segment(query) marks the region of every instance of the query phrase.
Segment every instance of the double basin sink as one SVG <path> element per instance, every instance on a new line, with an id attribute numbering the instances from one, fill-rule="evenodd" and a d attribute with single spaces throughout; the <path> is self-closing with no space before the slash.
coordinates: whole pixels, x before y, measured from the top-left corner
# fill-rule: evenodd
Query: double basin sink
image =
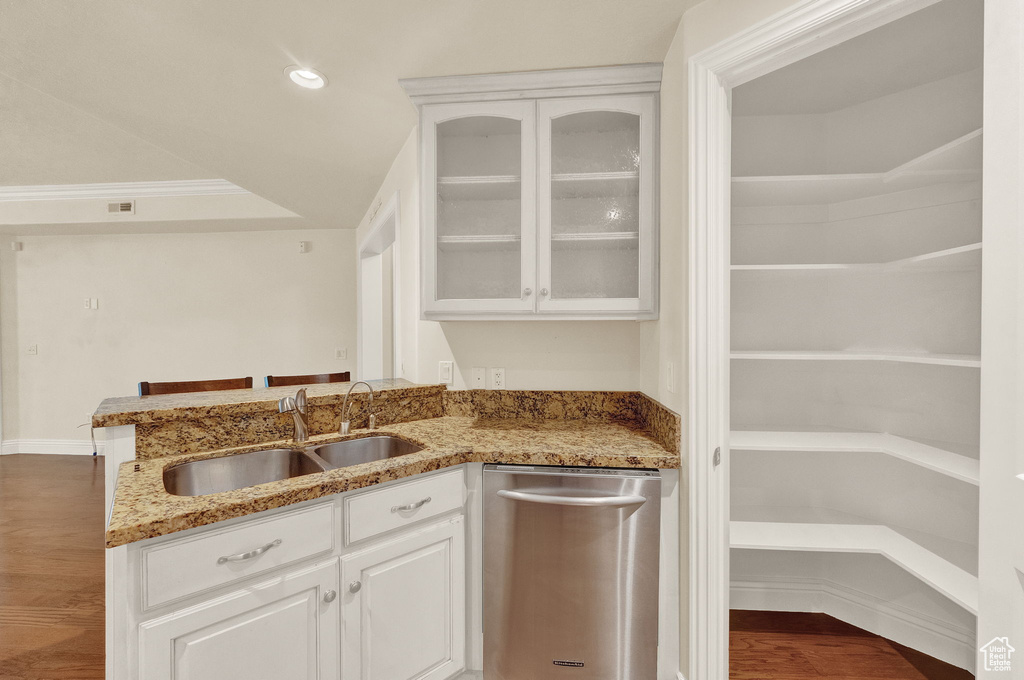
<path id="1" fill-rule="evenodd" d="M 303 449 L 275 448 L 183 463 L 166 469 L 163 475 L 164 487 L 169 494 L 180 496 L 198 496 L 235 490 L 253 486 L 394 457 L 422 450 L 420 446 L 396 437 L 386 436 L 372 436 L 331 443 Z"/>

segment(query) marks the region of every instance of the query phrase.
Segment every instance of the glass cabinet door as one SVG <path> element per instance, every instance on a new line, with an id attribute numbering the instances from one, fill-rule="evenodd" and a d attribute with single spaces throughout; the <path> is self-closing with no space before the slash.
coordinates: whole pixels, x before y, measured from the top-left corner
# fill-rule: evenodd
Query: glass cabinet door
<path id="1" fill-rule="evenodd" d="M 654 146 L 653 131 L 653 96 L 571 99 L 539 102 L 539 274 L 538 309 L 543 312 L 640 312 L 653 309 L 652 291 L 654 270 L 653 177 Z"/>
<path id="2" fill-rule="evenodd" d="M 534 307 L 535 267 L 535 110 L 532 102 L 500 102 L 492 103 L 433 107 L 425 115 L 424 134 L 430 135 L 426 147 L 424 172 L 430 176 L 424 186 L 435 190 L 424 198 L 426 233 L 425 245 L 434 244 L 424 259 L 426 311 L 480 312 L 532 311 Z"/>

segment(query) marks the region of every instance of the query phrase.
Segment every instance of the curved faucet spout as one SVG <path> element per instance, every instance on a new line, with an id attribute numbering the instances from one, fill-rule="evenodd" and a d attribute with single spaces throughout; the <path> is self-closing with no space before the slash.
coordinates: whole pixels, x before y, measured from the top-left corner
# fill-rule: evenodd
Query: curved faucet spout
<path id="1" fill-rule="evenodd" d="M 349 397 L 356 386 L 363 384 L 369 389 L 369 396 L 368 409 L 371 411 L 368 419 L 368 429 L 375 430 L 375 415 L 373 411 L 374 390 L 368 382 L 360 380 L 354 383 L 350 386 L 344 399 L 339 427 L 339 434 L 345 435 L 349 434 L 350 428 L 350 419 L 348 411 L 349 407 Z"/>

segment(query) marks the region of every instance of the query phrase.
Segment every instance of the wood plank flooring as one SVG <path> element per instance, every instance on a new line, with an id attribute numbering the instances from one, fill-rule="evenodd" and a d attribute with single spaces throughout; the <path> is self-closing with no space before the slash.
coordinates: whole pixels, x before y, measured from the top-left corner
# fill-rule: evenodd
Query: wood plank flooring
<path id="1" fill-rule="evenodd" d="M 104 632 L 103 457 L 32 455 L 0 456 L 0 680 L 102 680 L 104 673 Z"/>
<path id="2" fill-rule="evenodd" d="M 967 671 L 954 667 L 823 614 L 746 611 L 733 610 L 730 614 L 730 680 L 809 680 L 827 678 L 831 680 L 968 680 L 975 677 Z"/>

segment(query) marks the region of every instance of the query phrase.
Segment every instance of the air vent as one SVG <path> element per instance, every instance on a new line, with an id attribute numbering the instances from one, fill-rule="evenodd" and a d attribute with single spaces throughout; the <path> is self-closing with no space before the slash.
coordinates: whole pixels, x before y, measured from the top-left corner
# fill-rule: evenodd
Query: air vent
<path id="1" fill-rule="evenodd" d="M 135 214 L 135 205 L 134 201 L 124 201 L 122 202 L 114 202 L 108 203 L 108 213 L 113 214 Z"/>

